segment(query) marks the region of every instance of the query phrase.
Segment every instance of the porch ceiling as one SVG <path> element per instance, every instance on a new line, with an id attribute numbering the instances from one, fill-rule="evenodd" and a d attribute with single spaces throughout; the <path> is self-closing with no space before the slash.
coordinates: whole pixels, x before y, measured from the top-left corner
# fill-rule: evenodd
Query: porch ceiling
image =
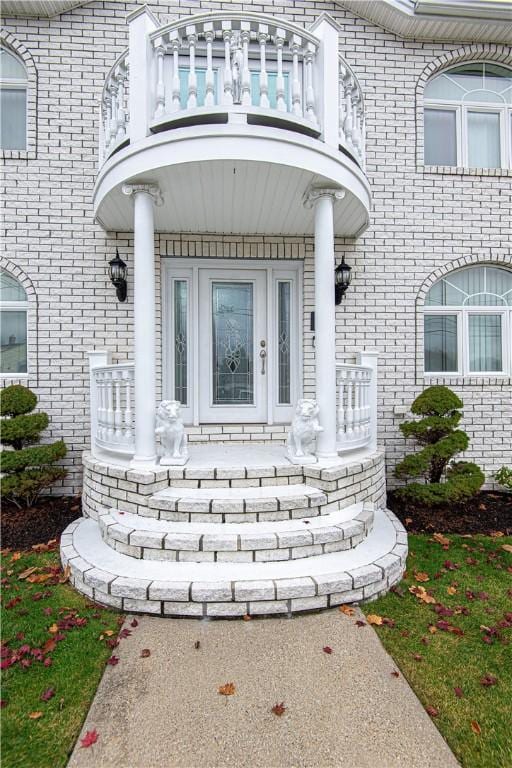
<path id="1" fill-rule="evenodd" d="M 314 210 L 303 207 L 302 198 L 309 184 L 332 185 L 329 180 L 305 170 L 277 165 L 269 162 L 235 161 L 229 163 L 222 161 L 208 161 L 155 170 L 151 175 L 151 181 L 159 185 L 164 200 L 163 205 L 155 208 L 155 229 L 161 232 L 219 233 L 232 234 L 252 233 L 265 234 L 308 235 L 314 233 Z M 105 228 L 116 231 L 133 231 L 133 202 L 117 188 L 103 203 L 100 216 Z M 356 197 L 349 192 L 335 207 L 335 231 L 339 234 L 356 234 L 367 225 L 367 212 Z"/>

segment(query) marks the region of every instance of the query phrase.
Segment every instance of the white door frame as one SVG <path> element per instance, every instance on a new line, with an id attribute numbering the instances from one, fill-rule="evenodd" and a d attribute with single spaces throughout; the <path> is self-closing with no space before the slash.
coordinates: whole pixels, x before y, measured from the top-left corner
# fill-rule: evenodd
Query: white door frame
<path id="1" fill-rule="evenodd" d="M 199 380 L 200 331 L 199 314 L 200 301 L 199 294 L 200 270 L 227 270 L 227 279 L 235 281 L 238 272 L 242 281 L 244 270 L 266 272 L 267 296 L 267 327 L 266 331 L 267 351 L 267 416 L 263 423 L 287 423 L 291 421 L 294 407 L 302 392 L 303 290 L 303 262 L 294 260 L 248 260 L 162 257 L 162 359 L 163 363 L 162 394 L 163 399 L 174 399 L 174 346 L 171 342 L 173 330 L 173 287 L 176 280 L 186 280 L 188 291 L 187 311 L 188 367 L 187 386 L 188 394 L 187 403 L 183 408 L 185 424 L 200 425 L 200 391 L 205 382 Z M 278 388 L 277 299 L 278 285 L 280 281 L 289 282 L 291 299 L 291 362 L 290 403 L 278 404 Z M 241 408 L 239 413 L 229 418 L 219 417 L 219 421 L 207 423 L 245 423 L 243 412 Z M 259 356 L 255 361 L 255 367 L 260 365 Z"/>

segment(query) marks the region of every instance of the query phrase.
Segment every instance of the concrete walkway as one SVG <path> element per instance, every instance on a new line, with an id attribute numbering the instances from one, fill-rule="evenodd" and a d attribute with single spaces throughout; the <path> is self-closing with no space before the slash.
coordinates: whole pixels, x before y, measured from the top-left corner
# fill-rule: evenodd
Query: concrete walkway
<path id="1" fill-rule="evenodd" d="M 99 740 L 91 749 L 75 748 L 68 768 L 175 768 L 215 768 L 225 766 L 236 768 L 323 768 L 331 765 L 352 768 L 455 768 L 458 763 L 403 677 L 390 674 L 396 667 L 370 626 L 357 627 L 354 619 L 334 610 L 317 614 L 297 616 L 291 619 L 215 620 L 206 621 L 137 617 L 139 624 L 114 652 L 120 659 L 119 665 L 107 668 L 82 731 L 97 728 Z M 233 681 L 236 695 L 219 696 L 218 687 Z M 284 701 L 285 712 L 280 718 L 271 712 L 272 705 Z M 150 648 L 151 656 L 141 659 L 141 649 Z M 332 654 L 324 653 L 323 646 L 331 646 Z"/>

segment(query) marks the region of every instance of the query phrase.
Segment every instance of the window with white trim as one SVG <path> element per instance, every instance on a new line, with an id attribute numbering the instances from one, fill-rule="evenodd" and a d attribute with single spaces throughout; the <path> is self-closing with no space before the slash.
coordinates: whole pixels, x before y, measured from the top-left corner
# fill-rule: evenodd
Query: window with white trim
<path id="1" fill-rule="evenodd" d="M 0 270 L 0 334 L 1 338 L 0 359 L 0 374 L 11 376 L 27 373 L 27 325 L 28 303 L 27 295 L 23 287 L 14 277 L 4 270 Z"/>
<path id="2" fill-rule="evenodd" d="M 512 270 L 491 266 L 471 266 L 450 273 L 435 283 L 428 292 L 423 311 L 424 333 L 424 370 L 426 375 L 444 376 L 457 375 L 475 376 L 482 375 L 512 375 Z"/>
<path id="3" fill-rule="evenodd" d="M 453 166 L 472 168 L 512 168 L 512 69 L 493 63 L 468 63 L 445 71 L 434 77 L 427 83 L 424 94 L 424 160 L 426 165 Z"/>
<path id="4" fill-rule="evenodd" d="M 27 91 L 28 81 L 26 69 L 22 61 L 4 47 L 0 47 L 0 149 L 5 150 L 25 150 L 27 146 Z"/>

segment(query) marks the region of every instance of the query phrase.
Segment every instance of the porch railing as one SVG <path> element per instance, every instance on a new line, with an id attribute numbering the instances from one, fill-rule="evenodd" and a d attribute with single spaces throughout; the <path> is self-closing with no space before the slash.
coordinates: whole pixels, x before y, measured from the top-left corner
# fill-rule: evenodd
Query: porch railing
<path id="1" fill-rule="evenodd" d="M 337 448 L 340 453 L 365 447 L 372 448 L 376 447 L 376 432 L 377 428 L 376 415 L 377 407 L 376 400 L 377 372 L 375 356 L 371 355 L 368 366 L 360 363 L 365 361 L 365 353 L 358 354 L 359 364 L 347 364 L 337 363 L 336 368 L 337 400 Z"/>
<path id="2" fill-rule="evenodd" d="M 339 57 L 336 44 L 323 38 L 321 29 L 314 24 L 311 31 L 292 23 L 263 14 L 233 11 L 210 13 L 185 17 L 159 28 L 153 17 L 135 18 L 130 24 L 130 53 L 123 53 L 107 75 L 101 103 L 100 164 L 125 143 L 137 141 L 152 133 L 196 122 L 226 122 L 228 112 L 245 112 L 251 121 L 262 125 L 291 127 L 336 146 L 348 153 L 362 166 L 364 161 L 364 111 L 362 94 L 356 77 L 346 62 Z M 337 69 L 339 85 L 336 96 L 332 96 L 331 73 Z"/>
<path id="3" fill-rule="evenodd" d="M 96 447 L 112 453 L 132 455 L 135 447 L 133 419 L 134 369 L 133 363 L 114 364 L 102 364 L 103 360 L 96 360 L 97 365 L 91 365 L 91 440 L 92 448 Z"/>

